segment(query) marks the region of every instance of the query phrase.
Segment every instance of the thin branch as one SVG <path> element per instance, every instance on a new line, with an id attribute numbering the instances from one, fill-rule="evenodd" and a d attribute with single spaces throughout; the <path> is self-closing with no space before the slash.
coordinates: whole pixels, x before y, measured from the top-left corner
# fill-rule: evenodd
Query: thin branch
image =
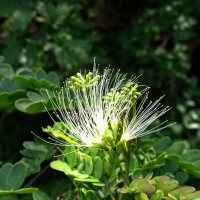
<path id="1" fill-rule="evenodd" d="M 37 175 L 33 177 L 34 178 L 30 180 L 24 187 L 25 188 L 32 186 L 38 179 L 50 169 L 50 161 Z"/>

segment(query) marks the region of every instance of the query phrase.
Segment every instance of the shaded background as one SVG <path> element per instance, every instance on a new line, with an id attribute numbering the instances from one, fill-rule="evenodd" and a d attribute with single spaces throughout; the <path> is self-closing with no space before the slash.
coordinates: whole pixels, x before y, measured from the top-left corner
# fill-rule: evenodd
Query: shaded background
<path id="1" fill-rule="evenodd" d="M 113 68 L 120 69 L 125 74 L 137 76 L 141 74 L 140 82 L 151 87 L 150 97 L 154 100 L 165 93 L 164 104 L 173 108 L 167 115 L 169 121 L 177 121 L 176 125 L 164 132 L 175 140 L 180 139 L 188 140 L 193 148 L 200 146 L 200 72 L 199 68 L 200 62 L 200 1 L 196 0 L 190 1 L 171 0 L 165 1 L 145 0 L 141 1 L 137 0 L 99 0 L 95 1 L 89 0 L 54 0 L 50 1 L 46 0 L 35 1 L 15 0 L 4 1 L 0 0 L 0 55 L 4 56 L 4 62 L 12 65 L 14 75 L 28 69 L 33 73 L 40 69 L 48 72 L 53 71 L 57 73 L 60 80 L 64 81 L 66 77 L 70 76 L 79 70 L 92 69 L 94 56 L 96 58 L 96 62 L 100 64 L 100 69 L 109 65 Z M 21 156 L 18 152 L 22 147 L 23 141 L 30 140 L 34 137 L 30 132 L 41 132 L 41 128 L 52 123 L 47 114 L 37 112 L 33 115 L 27 114 L 26 110 L 20 109 L 16 105 L 16 100 L 20 98 L 26 98 L 29 91 L 38 92 L 40 88 L 22 86 L 23 92 L 13 97 L 1 102 L 0 131 L 0 159 L 4 162 L 16 162 Z M 8 78 L 13 84 L 13 79 L 7 76 L 1 72 L 0 92 L 5 92 L 4 77 Z M 12 88 L 7 91 L 13 94 L 16 90 Z"/>

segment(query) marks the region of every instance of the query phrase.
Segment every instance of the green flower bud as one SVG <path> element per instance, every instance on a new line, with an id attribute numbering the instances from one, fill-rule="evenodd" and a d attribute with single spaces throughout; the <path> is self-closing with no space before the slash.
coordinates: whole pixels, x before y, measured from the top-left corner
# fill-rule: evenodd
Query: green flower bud
<path id="1" fill-rule="evenodd" d="M 83 89 L 83 88 L 87 89 L 91 87 L 96 85 L 98 82 L 100 78 L 100 75 L 96 74 L 95 74 L 94 78 L 93 75 L 90 71 L 87 75 L 82 75 L 81 73 L 77 73 L 76 76 L 71 76 L 69 80 L 68 81 L 68 86 L 73 90 L 79 89 Z"/>
<path id="2" fill-rule="evenodd" d="M 113 135 L 113 133 L 110 129 L 106 129 L 106 130 L 103 136 L 105 146 L 109 149 L 111 149 L 115 147 L 115 143 Z"/>
<path id="3" fill-rule="evenodd" d="M 113 131 L 114 135 L 118 135 L 117 134 L 119 128 L 119 124 L 118 121 L 111 121 L 110 123 L 112 131 Z M 116 138 L 115 137 L 115 139 L 116 139 Z"/>

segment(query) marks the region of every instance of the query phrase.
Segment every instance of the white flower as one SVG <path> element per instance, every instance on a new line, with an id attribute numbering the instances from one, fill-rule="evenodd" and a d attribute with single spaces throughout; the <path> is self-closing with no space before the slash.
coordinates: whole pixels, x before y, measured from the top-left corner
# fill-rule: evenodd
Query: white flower
<path id="1" fill-rule="evenodd" d="M 164 125 L 166 121 L 148 130 L 147 128 L 157 119 L 166 113 L 171 108 L 165 107 L 165 108 L 159 103 L 163 96 L 154 102 L 150 102 L 146 107 L 144 107 L 148 94 L 143 99 L 136 111 L 132 113 L 132 108 L 135 106 L 137 98 L 148 89 L 145 85 L 144 89 L 140 92 L 137 92 L 137 78 L 132 78 L 126 81 L 126 75 L 119 74 L 119 70 L 115 75 L 111 69 L 105 69 L 102 75 L 100 77 L 98 70 L 94 67 L 94 71 L 83 75 L 79 73 L 67 80 L 64 88 L 62 88 L 60 92 L 55 92 L 53 96 L 49 94 L 50 100 L 54 108 L 54 112 L 60 122 L 62 122 L 65 127 L 66 131 L 59 133 L 51 133 L 54 144 L 66 146 L 70 144 L 69 140 L 73 141 L 71 144 L 88 147 L 95 146 L 101 146 L 109 149 L 128 141 L 157 131 L 161 130 L 173 124 Z M 134 114 L 134 115 L 130 121 L 130 114 Z M 56 122 L 53 118 L 51 114 L 50 117 Z"/>
<path id="2" fill-rule="evenodd" d="M 167 120 L 166 120 L 158 125 L 150 129 L 147 129 L 152 123 L 172 108 L 166 107 L 162 107 L 164 106 L 160 104 L 160 100 L 165 96 L 160 97 L 159 99 L 154 102 L 151 101 L 145 108 L 144 105 L 145 103 L 148 98 L 148 94 L 146 94 L 141 103 L 137 109 L 135 115 L 129 123 L 128 120 L 125 120 L 124 130 L 121 139 L 123 141 L 127 141 L 138 138 L 161 130 L 167 127 L 173 125 L 171 124 L 166 124 Z"/>
<path id="3" fill-rule="evenodd" d="M 101 77 L 98 75 L 98 71 L 94 68 L 93 72 L 88 75 L 82 75 L 78 72 L 76 77 L 72 77 L 71 79 L 66 81 L 65 87 L 59 92 L 54 93 L 53 99 L 51 96 L 51 102 L 55 110 L 54 112 L 58 119 L 65 124 L 67 129 L 70 129 L 65 134 L 80 145 L 87 146 L 93 146 L 96 144 L 103 145 L 103 138 L 107 128 L 110 122 L 115 122 L 119 120 L 124 112 L 128 112 L 131 108 L 131 104 L 127 100 L 129 99 L 129 95 L 122 98 L 119 94 L 119 90 L 125 85 L 129 84 L 136 84 L 137 81 L 135 77 L 125 82 L 126 76 L 119 73 L 119 71 L 113 76 L 113 70 L 105 69 Z M 55 140 L 58 144 L 65 145 L 62 141 L 54 137 L 54 142 Z M 110 97 L 107 100 L 106 97 Z"/>

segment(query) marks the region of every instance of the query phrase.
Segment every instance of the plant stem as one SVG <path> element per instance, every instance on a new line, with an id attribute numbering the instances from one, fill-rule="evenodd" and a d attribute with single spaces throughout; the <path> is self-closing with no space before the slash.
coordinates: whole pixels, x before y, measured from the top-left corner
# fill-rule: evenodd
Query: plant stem
<path id="1" fill-rule="evenodd" d="M 123 171 L 119 158 L 118 154 L 116 154 L 117 160 L 120 170 L 121 173 L 123 178 L 126 185 L 127 187 L 129 185 L 129 181 L 128 178 Z"/>
<path id="2" fill-rule="evenodd" d="M 50 163 L 48 163 L 38 174 L 25 185 L 24 188 L 32 186 L 38 179 L 50 169 Z"/>
<path id="3" fill-rule="evenodd" d="M 112 200 L 116 200 L 115 199 L 114 195 L 113 195 L 111 190 L 109 190 L 109 193 Z"/>
<path id="4" fill-rule="evenodd" d="M 129 179 L 129 166 L 130 162 L 131 148 L 131 143 L 129 142 L 127 142 L 128 152 L 125 152 L 124 154 L 125 160 L 126 174 L 127 179 Z"/>

